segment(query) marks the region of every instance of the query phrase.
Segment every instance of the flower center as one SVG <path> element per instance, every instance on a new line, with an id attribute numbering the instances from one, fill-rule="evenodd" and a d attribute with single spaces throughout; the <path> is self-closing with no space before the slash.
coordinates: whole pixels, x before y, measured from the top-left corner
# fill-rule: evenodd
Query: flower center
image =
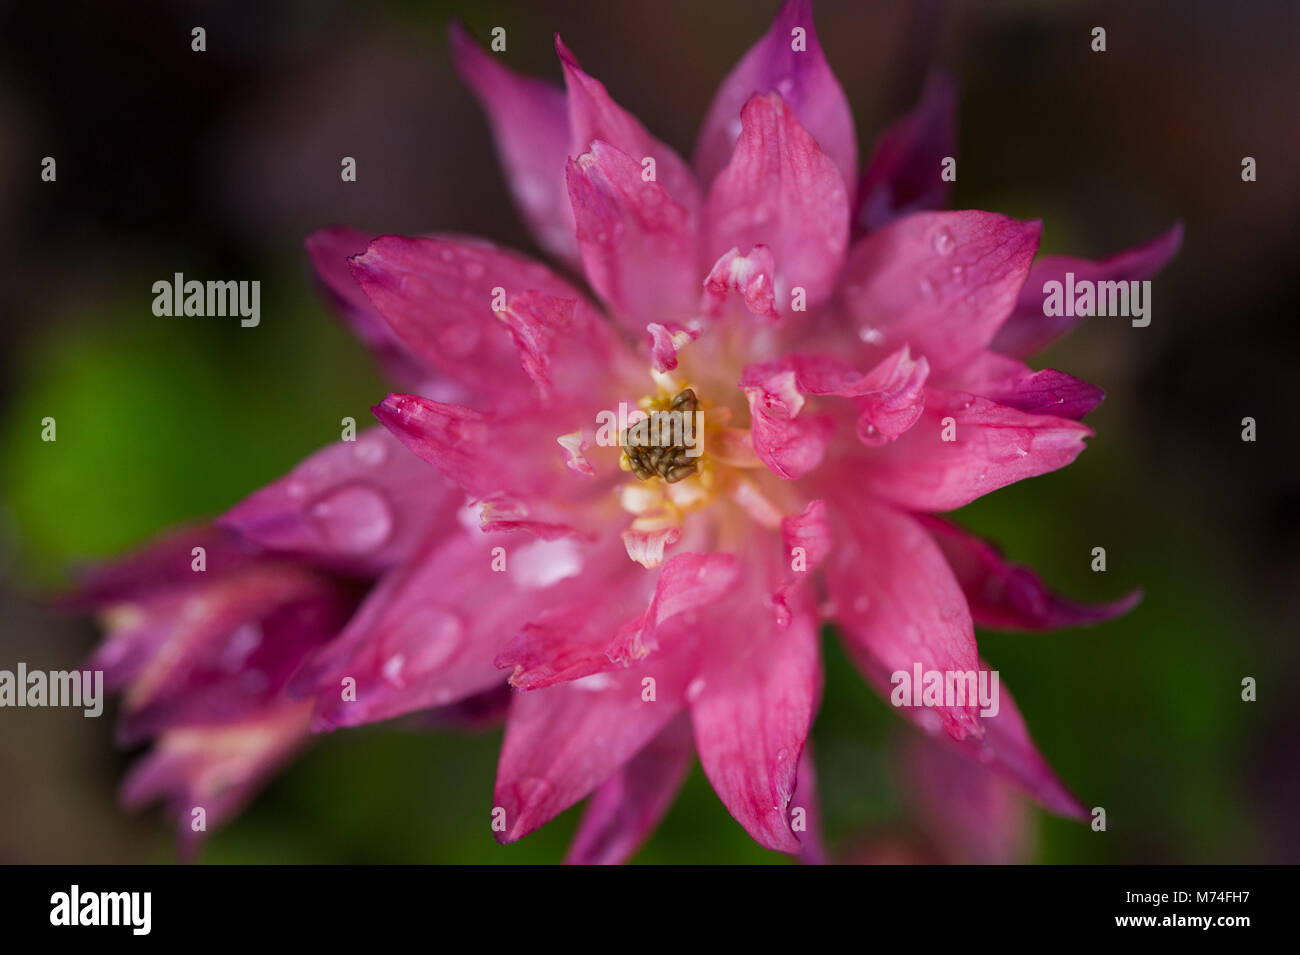
<path id="1" fill-rule="evenodd" d="M 620 434 L 620 440 L 623 450 L 620 465 L 644 481 L 657 476 L 669 484 L 674 484 L 698 472 L 698 460 L 702 453 L 703 415 L 699 410 L 699 401 L 693 389 L 685 388 L 666 402 L 662 399 L 643 399 L 643 411 L 648 415 Z"/>

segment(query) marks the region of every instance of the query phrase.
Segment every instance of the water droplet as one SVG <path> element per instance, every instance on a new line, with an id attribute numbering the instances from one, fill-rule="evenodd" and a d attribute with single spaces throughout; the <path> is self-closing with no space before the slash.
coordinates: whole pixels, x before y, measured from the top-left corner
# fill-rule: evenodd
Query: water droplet
<path id="1" fill-rule="evenodd" d="M 221 654 L 219 664 L 226 672 L 233 673 L 239 670 L 250 655 L 262 642 L 262 630 L 256 622 L 249 622 L 240 626 L 231 633 Z"/>
<path id="2" fill-rule="evenodd" d="M 562 580 L 578 575 L 582 569 L 581 555 L 575 542 L 567 537 L 549 541 L 539 539 L 516 549 L 510 558 L 508 565 L 510 575 L 514 581 L 524 587 L 540 589 L 548 587 Z"/>
<path id="3" fill-rule="evenodd" d="M 695 678 L 688 686 L 686 690 L 685 696 L 688 702 L 694 702 L 701 695 L 705 688 L 706 684 L 704 678 Z"/>
<path id="4" fill-rule="evenodd" d="M 885 338 L 884 334 L 878 329 L 869 325 L 864 325 L 858 329 L 858 337 L 865 343 L 873 345 L 878 345 L 883 343 Z"/>
<path id="5" fill-rule="evenodd" d="M 389 659 L 402 661 L 399 671 L 403 682 L 421 680 L 443 667 L 454 657 L 464 644 L 464 626 L 457 615 L 443 608 L 426 606 L 405 614 L 383 640 L 384 648 L 393 651 Z"/>
<path id="6" fill-rule="evenodd" d="M 354 451 L 356 458 L 364 464 L 370 466 L 376 466 L 382 463 L 385 459 L 387 451 L 383 442 L 376 438 L 363 438 L 357 442 Z"/>
<path id="7" fill-rule="evenodd" d="M 944 256 L 948 256 L 952 254 L 955 248 L 956 242 L 950 230 L 946 227 L 941 227 L 934 233 L 932 241 L 935 251 Z"/>
<path id="8" fill-rule="evenodd" d="M 386 660 L 382 668 L 382 675 L 389 683 L 396 687 L 400 688 L 405 686 L 405 682 L 402 676 L 402 672 L 405 662 L 404 657 L 400 654 L 396 654 Z"/>
<path id="9" fill-rule="evenodd" d="M 919 288 L 923 296 L 932 300 L 935 296 L 935 291 L 933 285 L 928 278 L 922 278 L 919 283 Z"/>
<path id="10" fill-rule="evenodd" d="M 379 491 L 361 484 L 351 484 L 331 491 L 317 501 L 311 509 L 310 516 L 317 531 L 327 544 L 346 552 L 359 554 L 373 551 L 387 542 L 393 532 L 394 522 L 392 511 L 387 501 Z"/>
<path id="11" fill-rule="evenodd" d="M 470 280 L 476 280 L 482 277 L 485 273 L 485 268 L 483 264 L 475 260 L 470 260 L 465 263 L 463 267 L 463 272 L 466 278 Z"/>

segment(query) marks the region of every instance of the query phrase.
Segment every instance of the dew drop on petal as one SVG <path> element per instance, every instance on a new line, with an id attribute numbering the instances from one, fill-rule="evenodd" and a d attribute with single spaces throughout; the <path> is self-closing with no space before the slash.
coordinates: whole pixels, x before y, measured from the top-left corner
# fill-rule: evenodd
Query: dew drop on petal
<path id="1" fill-rule="evenodd" d="M 379 439 L 368 437 L 358 441 L 354 449 L 355 457 L 364 464 L 372 467 L 383 463 L 387 453 L 385 445 Z"/>
<path id="2" fill-rule="evenodd" d="M 402 676 L 405 660 L 401 654 L 396 654 L 386 659 L 381 671 L 384 679 L 394 686 L 400 688 L 405 686 L 405 682 Z"/>
<path id="3" fill-rule="evenodd" d="M 371 552 L 387 542 L 394 528 L 393 513 L 387 501 L 378 490 L 359 484 L 351 484 L 331 491 L 319 499 L 311 508 L 310 517 L 317 531 L 328 544 L 346 552 L 358 554 Z"/>
<path id="4" fill-rule="evenodd" d="M 948 256 L 952 254 L 955 248 L 956 242 L 950 230 L 946 227 L 941 227 L 934 233 L 932 241 L 935 251 L 944 256 Z"/>
<path id="5" fill-rule="evenodd" d="M 250 655 L 262 642 L 262 629 L 256 622 L 247 622 L 234 630 L 229 637 L 219 659 L 219 666 L 228 673 L 233 673 L 239 670 Z"/>
<path id="6" fill-rule="evenodd" d="M 699 698 L 705 688 L 706 684 L 704 678 L 695 678 L 688 686 L 686 690 L 685 697 L 688 702 L 693 702 Z"/>
<path id="7" fill-rule="evenodd" d="M 456 614 L 440 607 L 422 607 L 404 616 L 384 639 L 384 648 L 394 650 L 388 661 L 400 660 L 401 686 L 410 681 L 423 679 L 446 665 L 458 652 L 464 644 L 465 627 Z M 389 673 L 385 664 L 385 677 Z"/>

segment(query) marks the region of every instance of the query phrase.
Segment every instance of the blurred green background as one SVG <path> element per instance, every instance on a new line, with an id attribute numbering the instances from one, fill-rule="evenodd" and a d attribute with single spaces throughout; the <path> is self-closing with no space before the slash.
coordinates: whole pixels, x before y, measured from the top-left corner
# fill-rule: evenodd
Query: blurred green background
<path id="1" fill-rule="evenodd" d="M 589 70 L 656 133 L 686 154 L 716 85 L 780 5 L 724 0 L 710 3 L 389 3 L 140 4 L 127 19 L 111 4 L 11 8 L 0 22 L 0 345 L 0 667 L 72 667 L 96 642 L 92 621 L 54 614 L 45 599 L 80 561 L 115 554 L 179 520 L 218 513 L 337 435 L 341 416 L 364 420 L 387 387 L 370 360 L 314 296 L 300 242 L 310 229 L 341 222 L 383 232 L 464 231 L 533 251 L 499 178 L 485 121 L 450 71 L 443 28 L 456 15 L 479 37 L 504 24 L 511 66 L 558 81 L 551 36 L 558 29 Z M 1186 221 L 1184 253 L 1157 279 L 1151 328 L 1093 323 L 1037 359 L 1105 387 L 1089 448 L 1071 468 L 992 494 L 958 516 L 1068 595 L 1103 600 L 1141 586 L 1147 598 L 1129 617 L 1096 628 L 1045 635 L 980 634 L 982 652 L 1014 693 L 1044 754 L 1087 805 L 1107 807 L 1107 833 L 1035 813 L 1033 860 L 1048 862 L 1256 862 L 1300 859 L 1297 699 L 1283 683 L 1296 669 L 1297 475 L 1293 371 L 1297 342 L 1293 298 L 1300 162 L 1294 94 L 1300 74 L 1295 5 L 1188 3 L 817 3 L 821 41 L 854 107 L 864 159 L 878 130 L 913 102 L 930 65 L 943 64 L 958 78 L 961 100 L 957 205 L 1044 219 L 1044 251 L 1101 256 Z M 556 862 L 562 857 L 577 811 L 509 848 L 497 847 L 486 824 L 500 732 L 454 733 L 393 724 L 323 737 L 205 849 L 206 862 Z M 51 710 L 4 712 L 0 731 L 0 862 L 168 862 L 173 838 L 159 814 L 127 815 L 115 806 L 115 787 L 133 756 L 113 748 L 111 720 Z M 828 634 L 826 696 L 814 733 L 827 836 L 838 859 L 868 859 L 884 844 L 942 856 L 911 805 L 898 754 L 912 732 L 864 685 Z M 638 862 L 785 862 L 756 846 L 728 816 L 698 769 Z M 154 318 L 150 285 L 175 271 L 262 279 L 262 324 Z M 209 53 L 189 52 L 189 27 L 207 25 Z M 341 155 L 358 156 L 359 182 L 339 182 Z M 58 184 L 38 181 L 42 155 L 58 156 Z M 1258 158 L 1259 182 L 1240 182 L 1241 156 Z M 1087 49 L 1093 25 L 1107 27 L 1108 53 Z M 1239 440 L 1244 415 L 1259 419 L 1258 443 Z M 1089 571 L 1092 547 L 1107 547 L 1107 573 Z M 39 441 L 42 417 L 58 419 L 58 442 Z M 1240 701 L 1242 677 L 1258 679 L 1259 702 Z"/>

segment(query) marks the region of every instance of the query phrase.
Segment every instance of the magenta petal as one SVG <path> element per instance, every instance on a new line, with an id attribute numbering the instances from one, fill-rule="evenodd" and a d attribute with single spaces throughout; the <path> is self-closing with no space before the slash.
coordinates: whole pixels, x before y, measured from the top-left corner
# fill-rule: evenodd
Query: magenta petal
<path id="1" fill-rule="evenodd" d="M 733 817 L 764 847 L 794 854 L 802 850 L 801 840 L 792 829 L 790 818 L 800 756 L 820 698 L 822 679 L 817 623 L 811 614 L 797 607 L 780 624 L 769 609 L 761 605 L 757 587 L 751 585 L 747 602 L 742 594 L 728 602 L 730 612 L 711 627 L 708 662 L 693 693 L 690 705 L 697 750 L 707 778 Z"/>
<path id="2" fill-rule="evenodd" d="M 566 858 L 567 865 L 614 865 L 623 863 L 634 854 L 668 811 L 687 774 L 693 750 L 689 720 L 679 715 L 630 760 L 597 789 L 585 811 Z"/>
<path id="3" fill-rule="evenodd" d="M 719 599 L 735 582 L 738 571 L 736 558 L 732 555 L 684 553 L 672 557 L 655 576 L 630 562 L 614 563 L 615 572 L 603 580 L 591 580 L 592 587 L 574 601 L 537 616 L 525 625 L 496 659 L 497 667 L 514 669 L 509 682 L 521 689 L 532 690 L 631 665 L 660 649 L 658 633 L 664 625 L 680 615 Z M 590 592 L 597 588 L 606 599 L 593 603 Z"/>
<path id="4" fill-rule="evenodd" d="M 592 286 L 617 315 L 637 330 L 652 322 L 665 322 L 689 314 L 697 302 L 699 285 L 695 220 L 685 207 L 674 200 L 657 180 L 645 181 L 641 162 L 612 145 L 598 140 L 592 143 L 589 151 L 568 163 L 566 177 L 586 274 Z"/>
<path id="5" fill-rule="evenodd" d="M 812 742 L 807 740 L 800 755 L 797 784 L 791 803 L 792 811 L 803 811 L 803 828 L 794 827 L 801 844 L 800 861 L 813 865 L 822 865 L 830 863 L 830 856 L 824 844 L 817 778 L 812 752 Z"/>
<path id="6" fill-rule="evenodd" d="M 270 707 L 232 725 L 175 729 L 164 734 L 150 751 L 135 764 L 121 786 L 121 799 L 126 808 L 139 808 L 158 799 L 166 803 L 169 815 L 176 821 L 183 858 L 193 858 L 205 833 L 192 830 L 192 809 L 203 807 L 209 831 L 234 816 L 248 803 L 268 777 L 288 761 L 308 740 L 309 705 L 291 703 Z"/>
<path id="7" fill-rule="evenodd" d="M 491 661 L 503 637 L 546 602 L 553 590 L 521 588 L 508 574 L 493 572 L 493 547 L 508 544 L 507 539 L 462 531 L 430 545 L 426 552 L 384 578 L 338 638 L 320 651 L 294 682 L 293 690 L 317 698 L 315 730 L 369 723 L 436 706 L 450 705 L 505 682 Z M 343 680 L 354 680 L 355 693 L 345 698 Z"/>
<path id="8" fill-rule="evenodd" d="M 727 301 L 732 293 L 740 294 L 750 315 L 775 320 L 780 317 L 775 307 L 775 263 L 770 249 L 763 245 L 756 245 L 743 257 L 737 247 L 725 253 L 716 261 L 705 280 L 704 287 L 708 311 L 715 318 L 724 314 Z"/>
<path id="9" fill-rule="evenodd" d="M 549 83 L 520 75 L 501 65 L 496 58 L 482 50 L 456 22 L 449 27 L 449 42 L 457 71 L 485 109 L 514 201 L 542 247 L 567 263 L 578 265 L 579 257 L 573 229 L 573 217 L 564 181 L 564 167 L 571 145 L 568 106 L 563 91 Z"/>
<path id="10" fill-rule="evenodd" d="M 932 373 L 939 377 L 979 356 L 1011 312 L 1031 267 L 1041 228 L 1038 222 L 1023 223 L 1000 215 L 978 211 L 915 214 L 896 221 L 860 240 L 853 248 L 844 267 L 843 307 L 861 339 L 891 350 L 905 344 L 928 359 Z"/>
<path id="11" fill-rule="evenodd" d="M 307 237 L 305 245 L 318 279 L 335 311 L 343 318 L 353 332 L 377 357 L 392 379 L 406 387 L 414 387 L 429 377 L 430 370 L 394 333 L 384 321 L 352 274 L 347 260 L 364 252 L 375 235 L 346 227 L 334 227 L 318 230 Z"/>
<path id="12" fill-rule="evenodd" d="M 942 549 L 966 596 L 974 619 L 978 625 L 995 629 L 1041 631 L 1099 623 L 1125 614 L 1140 602 L 1141 593 L 1137 591 L 1108 604 L 1086 605 L 1069 600 L 1050 590 L 1031 569 L 1008 562 L 994 545 L 950 522 L 933 516 L 919 516 L 921 521 Z"/>
<path id="13" fill-rule="evenodd" d="M 742 387 L 750 407 L 752 444 L 757 456 L 774 473 L 789 480 L 797 479 L 816 469 L 821 463 L 834 431 L 834 420 L 827 416 L 809 414 L 798 417 L 805 400 L 797 385 L 797 373 L 792 370 L 772 370 L 759 366 L 750 366 L 742 380 Z"/>
<path id="14" fill-rule="evenodd" d="M 704 255 L 709 263 L 730 249 L 750 249 L 760 244 L 770 249 L 775 262 L 774 290 L 776 311 L 782 315 L 791 314 L 793 288 L 804 288 L 808 309 L 830 295 L 843 262 L 848 238 L 848 199 L 843 177 L 778 94 L 751 96 L 741 112 L 742 130 L 729 163 L 713 182 L 706 205 Z"/>
<path id="15" fill-rule="evenodd" d="M 917 422 L 923 413 L 925 397 L 925 385 L 929 372 L 929 362 L 923 357 L 914 360 L 905 346 L 883 360 L 864 377 L 854 390 L 859 415 L 856 430 L 859 440 L 870 446 L 878 446 L 897 439 Z"/>
<path id="16" fill-rule="evenodd" d="M 862 485 L 871 493 L 904 508 L 921 511 L 950 511 L 1001 487 L 1063 467 L 1076 459 L 1092 430 L 1070 419 L 1029 414 L 973 395 L 927 388 L 924 413 L 919 422 L 892 444 L 877 448 L 858 458 Z"/>
<path id="17" fill-rule="evenodd" d="M 493 829 L 499 842 L 512 842 L 532 832 L 594 790 L 647 745 L 679 713 L 684 689 L 681 662 L 656 657 L 635 668 L 592 675 L 582 680 L 531 691 L 518 691 L 512 703 L 499 761 L 493 807 L 504 811 L 504 830 Z M 644 698 L 643 679 L 654 680 L 654 699 Z"/>
<path id="18" fill-rule="evenodd" d="M 1035 262 L 1013 312 L 990 346 L 1007 355 L 1022 357 L 1037 352 L 1074 328 L 1084 318 L 1076 316 L 1044 316 L 1045 283 L 1052 281 L 1064 282 L 1066 272 L 1073 272 L 1076 281 L 1129 281 L 1150 279 L 1176 255 L 1182 244 L 1183 226 L 1180 221 L 1167 231 L 1142 244 L 1100 260 L 1092 260 L 1063 256 L 1045 256 Z"/>
<path id="19" fill-rule="evenodd" d="M 655 177 L 671 198 L 693 214 L 700 208 L 700 191 L 692 171 L 675 151 L 652 136 L 634 116 L 620 107 L 610 96 L 603 84 L 584 72 L 573 55 L 557 35 L 555 39 L 557 51 L 563 66 L 567 90 L 571 133 L 569 157 L 579 156 L 587 152 L 595 140 L 606 142 L 629 156 L 639 164 L 648 157 L 655 160 Z"/>
<path id="20" fill-rule="evenodd" d="M 1104 398 L 1104 392 L 1101 388 L 1054 369 L 1033 371 L 1017 359 L 987 350 L 976 359 L 947 377 L 944 385 L 955 390 L 970 392 L 1005 406 L 1031 414 L 1049 414 L 1079 421 L 1099 405 Z"/>
<path id="21" fill-rule="evenodd" d="M 787 0 L 767 33 L 750 48 L 719 87 L 702 126 L 695 154 L 695 165 L 702 183 L 708 186 L 729 161 L 740 130 L 740 112 L 752 95 L 777 92 L 789 103 L 800 123 L 833 161 L 845 183 L 853 183 L 857 174 L 857 146 L 852 114 L 846 98 L 825 57 L 814 27 L 811 0 Z M 803 29 L 804 49 L 795 50 L 794 30 Z"/>
<path id="22" fill-rule="evenodd" d="M 827 583 L 834 608 L 833 617 L 841 627 L 848 650 L 863 671 L 889 698 L 891 673 L 902 671 L 911 676 L 917 664 L 925 671 L 978 671 L 979 659 L 970 612 L 960 587 L 942 552 L 923 527 L 910 516 L 860 497 L 845 497 L 831 502 L 849 538 L 827 562 Z M 978 703 L 963 705 L 900 708 L 915 714 L 924 710 L 955 739 L 982 736 Z"/>
<path id="23" fill-rule="evenodd" d="M 535 392 L 521 368 L 520 356 L 498 314 L 516 296 L 533 290 L 559 299 L 580 300 L 583 294 L 540 264 L 480 240 L 451 237 L 423 238 L 384 236 L 373 241 L 364 253 L 350 260 L 353 274 L 391 330 L 421 359 L 470 391 L 502 405 L 534 399 Z"/>
<path id="24" fill-rule="evenodd" d="M 929 78 L 920 103 L 881 134 L 866 165 L 859 186 L 854 228 L 863 232 L 877 229 L 895 219 L 915 212 L 943 209 L 952 185 L 941 178 L 942 160 L 956 155 L 956 100 L 954 83 L 945 73 L 935 73 Z"/>
<path id="25" fill-rule="evenodd" d="M 1027 801 L 1005 780 L 939 742 L 913 734 L 903 755 L 908 778 L 913 814 L 947 863 L 984 865 L 1001 864 L 1023 864 L 1029 861 L 1034 828 Z"/>
<path id="26" fill-rule="evenodd" d="M 815 500 L 810 502 L 801 514 L 784 517 L 781 522 L 781 531 L 787 557 L 791 556 L 794 547 L 802 547 L 805 564 L 804 571 L 810 571 L 819 566 L 832 549 L 833 537 L 824 500 Z"/>
<path id="27" fill-rule="evenodd" d="M 112 562 L 87 568 L 79 574 L 76 588 L 64 601 L 68 607 L 87 610 L 104 608 L 116 604 L 147 599 L 168 590 L 202 588 L 214 577 L 223 576 L 248 567 L 258 561 L 258 557 L 235 534 L 209 525 L 193 525 L 172 528 L 142 546 L 130 555 Z M 194 548 L 203 548 L 206 570 L 200 574 L 193 569 Z"/>
<path id="28" fill-rule="evenodd" d="M 228 528 L 261 548 L 345 572 L 378 573 L 410 555 L 433 520 L 450 519 L 461 497 L 384 428 L 373 428 L 358 435 L 356 441 L 331 444 L 307 458 L 289 474 L 254 493 L 217 520 L 218 526 Z"/>

